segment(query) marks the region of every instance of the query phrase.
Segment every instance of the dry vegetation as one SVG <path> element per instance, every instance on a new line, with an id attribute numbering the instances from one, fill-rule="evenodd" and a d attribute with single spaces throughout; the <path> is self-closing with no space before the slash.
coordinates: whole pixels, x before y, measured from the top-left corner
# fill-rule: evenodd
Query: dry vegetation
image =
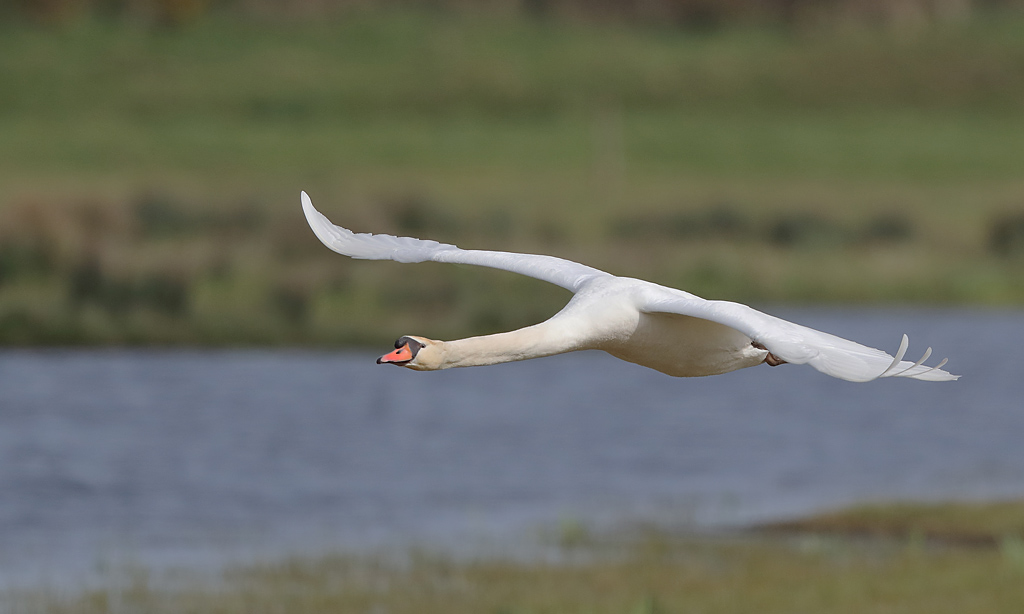
<path id="1" fill-rule="evenodd" d="M 1011 549 L 1024 535 L 1024 509 L 1019 501 L 998 501 L 984 504 L 963 502 L 938 505 L 925 503 L 869 504 L 822 514 L 807 518 L 775 523 L 761 528 L 766 531 L 799 534 L 838 535 L 852 537 L 865 537 L 927 541 L 953 545 L 987 547 L 1003 545 Z"/>

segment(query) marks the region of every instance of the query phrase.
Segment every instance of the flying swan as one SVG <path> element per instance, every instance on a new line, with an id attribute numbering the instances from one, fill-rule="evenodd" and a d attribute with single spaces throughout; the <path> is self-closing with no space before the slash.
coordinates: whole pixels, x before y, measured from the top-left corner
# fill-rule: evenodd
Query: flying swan
<path id="1" fill-rule="evenodd" d="M 720 374 L 765 363 L 774 366 L 786 363 L 807 364 L 824 373 L 847 381 L 864 382 L 884 377 L 904 377 L 932 381 L 955 380 L 959 377 L 942 370 L 946 360 L 931 368 L 923 364 L 932 355 L 930 347 L 916 363 L 902 360 L 909 342 L 905 334 L 895 357 L 882 351 L 762 313 L 747 306 L 732 302 L 702 299 L 690 293 L 641 280 L 616 276 L 581 264 L 551 256 L 462 249 L 435 241 L 378 234 L 358 234 L 333 224 L 314 208 L 308 195 L 303 191 L 300 198 L 306 218 L 316 236 L 332 251 L 357 259 L 392 260 L 404 263 L 429 261 L 478 265 L 510 271 L 553 283 L 575 293 L 565 307 L 547 321 L 513 331 L 446 342 L 410 335 L 399 338 L 393 351 L 376 360 L 421 371 L 496 364 L 595 348 L 619 358 L 674 376 L 687 377 Z"/>

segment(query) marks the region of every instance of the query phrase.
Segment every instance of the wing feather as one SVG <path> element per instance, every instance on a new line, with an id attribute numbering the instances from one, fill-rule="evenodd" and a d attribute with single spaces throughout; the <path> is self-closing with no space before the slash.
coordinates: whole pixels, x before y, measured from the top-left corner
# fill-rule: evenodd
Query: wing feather
<path id="1" fill-rule="evenodd" d="M 392 260 L 404 263 L 412 263 L 430 261 L 476 265 L 500 269 L 525 275 L 555 284 L 574 292 L 591 279 L 609 274 L 594 268 L 552 256 L 477 250 L 463 250 L 454 245 L 407 237 L 399 237 L 383 234 L 355 233 L 332 223 L 314 208 L 308 195 L 303 191 L 301 195 L 302 207 L 309 225 L 318 238 L 329 248 L 338 253 L 358 259 Z"/>
<path id="2" fill-rule="evenodd" d="M 896 356 L 846 339 L 765 314 L 745 305 L 724 301 L 710 301 L 682 295 L 654 293 L 643 301 L 640 311 L 673 313 L 711 320 L 738 330 L 764 346 L 777 357 L 794 364 L 807 364 L 824 373 L 847 381 L 864 382 L 883 377 L 904 377 L 932 381 L 948 381 L 960 378 L 941 369 L 945 361 L 931 368 L 922 364 L 931 355 L 931 348 L 917 363 L 901 360 L 907 349 L 908 340 L 905 334 Z"/>

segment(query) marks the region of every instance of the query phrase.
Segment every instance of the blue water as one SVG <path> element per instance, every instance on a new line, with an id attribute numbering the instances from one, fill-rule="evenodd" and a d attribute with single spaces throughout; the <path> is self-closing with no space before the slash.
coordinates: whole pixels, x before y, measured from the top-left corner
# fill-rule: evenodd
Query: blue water
<path id="1" fill-rule="evenodd" d="M 962 379 L 954 384 L 891 380 L 852 385 L 801 366 L 759 367 L 712 378 L 676 379 L 591 352 L 491 367 L 424 373 L 373 364 L 375 355 L 361 352 L 268 351 L 0 350 L 0 583 L 68 581 L 123 562 L 192 567 L 284 554 L 412 545 L 459 549 L 481 544 L 500 550 L 568 519 L 602 529 L 644 522 L 697 529 L 784 517 L 857 501 L 896 498 L 1024 497 L 1024 378 L 1019 353 L 1024 344 L 1024 314 L 1013 312 L 893 310 L 776 311 L 778 315 L 893 351 L 902 332 L 910 333 L 912 355 L 932 344 Z"/>

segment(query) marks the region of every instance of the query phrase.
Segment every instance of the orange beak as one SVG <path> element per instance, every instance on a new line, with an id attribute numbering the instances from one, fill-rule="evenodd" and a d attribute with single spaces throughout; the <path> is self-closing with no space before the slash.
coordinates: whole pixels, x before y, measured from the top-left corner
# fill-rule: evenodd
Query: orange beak
<path id="1" fill-rule="evenodd" d="M 389 363 L 396 364 L 400 364 L 411 361 L 414 357 L 408 343 L 377 359 L 377 364 L 384 364 Z"/>

